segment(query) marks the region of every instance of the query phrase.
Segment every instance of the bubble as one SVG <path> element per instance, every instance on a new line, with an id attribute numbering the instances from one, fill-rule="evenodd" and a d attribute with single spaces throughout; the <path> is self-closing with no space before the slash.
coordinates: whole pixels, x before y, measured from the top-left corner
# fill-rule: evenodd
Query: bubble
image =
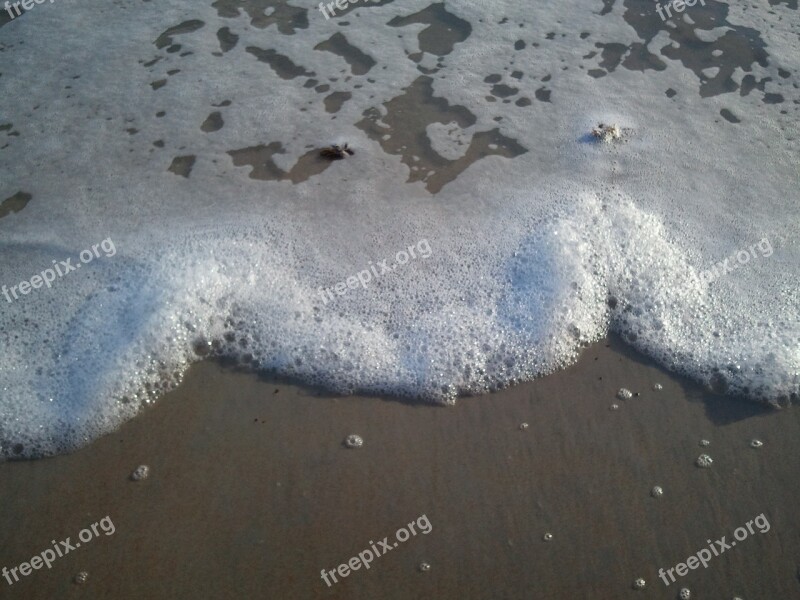
<path id="1" fill-rule="evenodd" d="M 134 481 L 140 481 L 145 479 L 149 477 L 150 469 L 148 465 L 140 465 L 130 474 L 130 479 Z"/>
<path id="2" fill-rule="evenodd" d="M 651 491 L 651 496 L 655 498 L 659 498 L 663 496 L 663 491 L 662 487 L 658 486 L 654 486 Z"/>
<path id="3" fill-rule="evenodd" d="M 430 571 L 431 567 L 430 563 L 425 562 L 421 562 L 418 568 L 420 572 L 426 572 Z"/>
<path id="4" fill-rule="evenodd" d="M 705 454 L 701 454 L 695 461 L 696 466 L 702 468 L 708 468 L 713 464 L 713 459 L 709 455 Z"/>
<path id="5" fill-rule="evenodd" d="M 78 585 L 84 584 L 87 580 L 89 575 L 87 571 L 82 571 L 75 575 L 73 580 L 75 584 L 80 584 Z"/>
<path id="6" fill-rule="evenodd" d="M 622 400 L 626 400 L 630 399 L 633 395 L 631 391 L 625 388 L 620 388 L 617 393 L 616 395 L 618 399 Z"/>
<path id="7" fill-rule="evenodd" d="M 762 447 L 763 446 L 763 442 L 757 439 L 752 439 L 750 443 L 750 447 L 757 449 Z"/>
<path id="8" fill-rule="evenodd" d="M 547 542 L 549 542 L 553 540 L 553 534 L 549 532 L 548 532 L 543 535 L 543 540 Z"/>
<path id="9" fill-rule="evenodd" d="M 355 434 L 351 434 L 346 437 L 344 441 L 344 445 L 349 449 L 355 449 L 363 447 L 363 439 L 359 435 Z"/>
<path id="10" fill-rule="evenodd" d="M 645 588 L 646 587 L 646 583 L 644 579 L 642 578 L 637 578 L 633 583 L 634 590 L 635 589 L 640 590 Z"/>

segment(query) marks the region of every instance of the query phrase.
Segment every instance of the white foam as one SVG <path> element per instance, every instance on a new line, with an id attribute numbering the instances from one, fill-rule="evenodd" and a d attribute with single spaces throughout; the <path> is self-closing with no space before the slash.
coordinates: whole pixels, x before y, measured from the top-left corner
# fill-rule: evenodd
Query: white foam
<path id="1" fill-rule="evenodd" d="M 126 4 L 127 9 L 88 0 L 82 4 L 45 5 L 0 30 L 9 47 L 4 53 L 2 88 L 28 91 L 7 107 L 4 118 L 21 131 L 4 156 L 3 198 L 21 189 L 34 195 L 23 212 L 2 219 L 2 284 L 13 285 L 102 239 L 112 237 L 118 253 L 1 308 L 0 314 L 0 439 L 7 455 L 20 443 L 22 456 L 75 449 L 132 416 L 179 381 L 201 347 L 341 392 L 389 393 L 451 403 L 459 394 L 484 392 L 564 368 L 581 348 L 615 330 L 662 365 L 733 393 L 776 400 L 799 392 L 797 123 L 761 103 L 757 93 L 699 99 L 697 79 L 675 61 L 659 72 L 622 69 L 601 79 L 590 78 L 579 66 L 596 41 L 631 43 L 631 28 L 618 16 L 600 17 L 570 1 L 535 10 L 510 2 L 492 4 L 492 19 L 476 6 L 449 10 L 472 23 L 472 35 L 443 60 L 447 67 L 432 77 L 435 94 L 477 116 L 467 135 L 444 124 L 427 127 L 435 150 L 450 160 L 462 155 L 472 133 L 497 129 L 529 151 L 514 159 L 490 156 L 475 163 L 432 198 L 421 183 L 406 184 L 410 170 L 353 124 L 421 76 L 406 52 L 417 47 L 416 26 L 393 28 L 385 24 L 396 15 L 407 15 L 428 5 L 415 0 L 357 9 L 346 16 L 347 28 L 309 10 L 310 27 L 290 37 L 250 27 L 248 18 L 221 19 L 210 6 Z M 274 162 L 286 171 L 310 148 L 346 139 L 357 154 L 298 185 L 249 179 L 250 167 L 233 167 L 228 151 L 280 140 L 285 151 Z M 274 48 L 338 91 L 355 92 L 333 119 L 304 77 L 286 81 L 245 51 L 247 46 Z M 432 252 L 324 303 L 319 292 L 427 239 Z M 770 239 L 775 252 L 712 282 L 700 281 L 699 271 L 763 238 Z M 342 58 L 313 48 L 339 30 L 378 63 L 366 74 L 346 81 L 351 69 Z M 496 72 L 534 101 L 532 107 L 487 102 L 485 77 Z M 205 28 L 174 37 L 191 55 L 166 54 L 151 43 L 167 27 L 192 18 L 204 20 Z M 584 138 L 599 122 L 618 123 L 632 131 L 623 144 L 589 144 Z M 787 67 L 798 61 L 777 27 L 770 54 Z M 188 180 L 166 171 L 174 156 L 198 156 Z M 223 25 L 242 38 L 220 58 L 215 33 Z M 203 134 L 199 126 L 213 110 L 222 110 L 225 127 Z M 730 126 L 718 114 L 723 106 L 746 118 Z M 552 102 L 534 100 L 546 74 Z M 514 40 L 526 38 L 529 50 L 514 54 Z M 154 92 L 149 82 L 164 76 L 168 84 Z M 757 80 L 770 73 L 770 67 L 753 66 Z M 166 56 L 150 70 L 137 63 Z"/>

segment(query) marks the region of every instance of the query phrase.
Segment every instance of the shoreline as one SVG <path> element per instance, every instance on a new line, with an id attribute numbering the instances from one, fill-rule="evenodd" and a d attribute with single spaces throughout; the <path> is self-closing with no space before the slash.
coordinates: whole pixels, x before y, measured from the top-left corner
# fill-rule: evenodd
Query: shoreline
<path id="1" fill-rule="evenodd" d="M 528 597 L 627 597 L 675 598 L 680 587 L 690 587 L 694 597 L 789 597 L 799 590 L 793 558 L 800 552 L 800 520 L 794 508 L 800 459 L 787 452 L 800 434 L 800 420 L 791 408 L 775 411 L 751 402 L 711 395 L 685 379 L 674 377 L 614 338 L 586 348 L 577 363 L 560 372 L 489 395 L 463 398 L 452 408 L 361 396 L 341 397 L 206 361 L 192 367 L 181 386 L 118 430 L 67 456 L 0 464 L 4 482 L 0 566 L 15 567 L 60 540 L 107 516 L 116 528 L 8 587 L 8 597 L 62 597 L 69 593 L 91 598 L 257 597 L 309 598 Z M 763 512 L 771 526 L 667 586 L 657 576 L 707 546 L 706 540 L 728 536 Z M 430 523 L 430 533 L 414 535 L 370 564 L 327 586 L 319 572 L 333 570 L 424 514 Z M 128 478 L 140 463 L 150 466 L 150 477 L 136 483 Z M 346 449 L 342 441 L 352 432 L 363 437 L 363 448 Z M 703 452 L 715 459 L 711 469 L 698 469 L 693 462 Z M 626 401 L 614 397 L 621 386 L 641 394 Z M 89 572 L 86 583 L 77 586 L 71 579 L 81 571 Z M 647 580 L 643 593 L 632 589 L 637 577 Z M 649 495 L 654 485 L 663 487 L 663 498 Z M 765 442 L 761 449 L 750 448 L 753 437 Z"/>

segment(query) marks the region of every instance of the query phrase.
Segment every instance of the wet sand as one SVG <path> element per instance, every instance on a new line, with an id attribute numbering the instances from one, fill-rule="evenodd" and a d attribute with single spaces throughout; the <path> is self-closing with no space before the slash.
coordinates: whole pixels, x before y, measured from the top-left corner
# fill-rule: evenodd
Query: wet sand
<path id="1" fill-rule="evenodd" d="M 118 431 L 67 457 L 1 464 L 0 565 L 10 569 L 69 536 L 108 515 L 117 531 L 94 539 L 10 586 L 0 578 L 1 598 L 276 598 L 407 599 L 676 598 L 680 586 L 690 587 L 693 598 L 781 599 L 799 596 L 800 514 L 797 510 L 800 422 L 796 409 L 771 410 L 747 402 L 715 396 L 665 372 L 613 339 L 588 348 L 578 363 L 560 373 L 488 396 L 462 399 L 455 407 L 435 407 L 369 397 L 341 398 L 207 361 L 192 368 L 181 387 Z M 658 578 L 658 569 L 673 567 L 723 535 L 731 542 L 734 530 L 764 512 L 771 527 L 766 534 L 756 533 L 668 587 Z M 328 588 L 320 576 L 387 536 L 424 514 L 433 528 L 427 535 L 420 533 Z M 350 451 L 341 442 L 350 432 L 363 436 L 365 446 Z M 151 477 L 137 483 L 127 478 L 142 463 L 150 465 Z M 704 451 L 715 459 L 711 469 L 698 469 L 693 462 Z M 623 402 L 614 397 L 620 386 L 641 394 Z M 631 585 L 638 576 L 647 579 L 647 588 L 637 592 Z M 71 583 L 78 571 L 90 573 L 85 585 Z M 649 496 L 655 484 L 665 491 L 660 499 Z M 752 437 L 765 442 L 760 450 L 749 447 Z M 426 573 L 417 568 L 423 560 L 432 566 Z"/>

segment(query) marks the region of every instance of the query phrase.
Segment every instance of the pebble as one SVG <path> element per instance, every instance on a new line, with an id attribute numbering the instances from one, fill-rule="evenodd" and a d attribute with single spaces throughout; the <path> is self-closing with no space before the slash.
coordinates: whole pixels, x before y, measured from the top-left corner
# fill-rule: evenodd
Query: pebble
<path id="1" fill-rule="evenodd" d="M 552 541 L 553 537 L 553 534 L 549 532 L 548 532 L 544 534 L 543 539 L 543 540 L 547 542 Z"/>
<path id="2" fill-rule="evenodd" d="M 421 562 L 419 566 L 419 571 L 422 572 L 426 572 L 430 571 L 431 567 L 430 563 L 425 562 Z"/>
<path id="3" fill-rule="evenodd" d="M 646 583 L 644 579 L 642 578 L 638 578 L 633 582 L 633 587 L 638 590 L 644 589 L 646 587 Z"/>
<path id="4" fill-rule="evenodd" d="M 651 496 L 655 498 L 659 498 L 663 496 L 663 489 L 659 486 L 654 486 L 651 491 Z"/>
<path id="5" fill-rule="evenodd" d="M 83 584 L 87 581 L 88 577 L 88 572 L 84 571 L 83 571 L 74 576 L 74 583 L 79 584 Z"/>
<path id="6" fill-rule="evenodd" d="M 345 438 L 344 442 L 345 446 L 349 449 L 355 449 L 363 447 L 363 439 L 359 435 L 355 434 L 350 434 Z"/>
<path id="7" fill-rule="evenodd" d="M 625 388 L 620 388 L 617 393 L 616 396 L 621 400 L 626 400 L 630 399 L 633 395 L 630 390 L 629 390 Z"/>
<path id="8" fill-rule="evenodd" d="M 132 472 L 130 476 L 131 480 L 136 481 L 140 481 L 148 478 L 150 469 L 148 465 L 140 465 Z"/>
<path id="9" fill-rule="evenodd" d="M 752 441 L 751 439 L 750 446 L 753 448 L 760 448 L 763 446 L 763 442 L 757 439 L 753 439 Z"/>
<path id="10" fill-rule="evenodd" d="M 679 598 L 682 600 L 689 600 L 691 597 L 691 591 L 687 588 L 682 588 L 679 593 Z"/>
<path id="11" fill-rule="evenodd" d="M 695 464 L 701 468 L 707 468 L 711 466 L 713 462 L 713 460 L 709 455 L 705 454 L 701 454 L 696 460 Z"/>

